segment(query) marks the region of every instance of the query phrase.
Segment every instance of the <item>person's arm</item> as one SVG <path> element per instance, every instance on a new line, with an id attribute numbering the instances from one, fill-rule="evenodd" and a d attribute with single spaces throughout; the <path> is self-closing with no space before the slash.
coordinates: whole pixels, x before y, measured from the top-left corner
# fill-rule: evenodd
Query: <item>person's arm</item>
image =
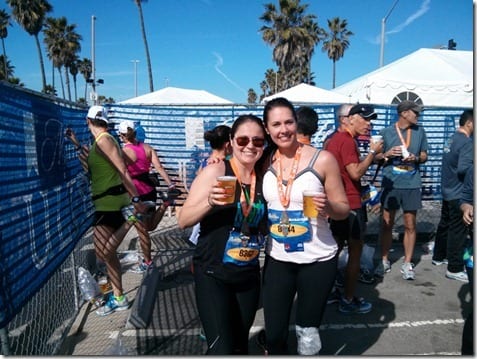
<path id="1" fill-rule="evenodd" d="M 463 187 L 461 193 L 461 197 L 459 202 L 460 204 L 460 208 L 463 213 L 463 220 L 466 225 L 471 225 L 473 222 L 473 211 L 474 213 L 473 204 L 474 185 L 473 176 L 474 168 L 472 164 L 467 170 L 464 178 Z"/>
<path id="2" fill-rule="evenodd" d="M 168 175 L 161 163 L 155 151 L 151 146 L 147 144 L 143 144 L 151 161 L 151 162 L 156 170 L 166 182 L 169 188 L 171 188 L 175 186 Z"/>
<path id="3" fill-rule="evenodd" d="M 345 167 L 348 173 L 352 180 L 356 181 L 360 180 L 362 176 L 364 176 L 369 167 L 375 162 L 375 158 L 378 152 L 382 152 L 383 142 L 373 143 L 371 140 L 370 145 L 369 153 L 360 161 L 358 156 L 355 156 L 358 158 L 358 162 L 353 162 L 346 165 Z"/>
<path id="4" fill-rule="evenodd" d="M 319 194 L 319 196 L 314 197 L 314 202 L 320 212 L 324 210 L 333 220 L 341 220 L 348 217 L 350 209 L 340 172 L 338 163 L 334 156 L 329 151 L 322 150 L 317 160 L 314 165 L 315 170 L 322 175 L 324 182 L 324 186 L 325 192 Z"/>
<path id="5" fill-rule="evenodd" d="M 81 145 L 74 132 L 74 131 L 69 128 L 68 128 L 65 133 L 65 137 L 69 139 L 73 144 L 74 145 L 77 152 L 78 152 L 78 156 L 83 169 L 86 173 L 89 173 L 88 163 L 87 160 L 89 153 L 89 147 L 86 145 Z"/>
<path id="6" fill-rule="evenodd" d="M 186 228 L 192 226 L 201 221 L 204 216 L 215 206 L 226 204 L 220 201 L 226 191 L 222 188 L 217 186 L 216 178 L 224 174 L 225 172 L 225 166 L 224 162 L 219 162 L 221 163 L 212 164 L 204 168 L 194 180 L 192 184 L 186 200 L 183 205 L 178 218 L 178 224 L 180 228 Z"/>

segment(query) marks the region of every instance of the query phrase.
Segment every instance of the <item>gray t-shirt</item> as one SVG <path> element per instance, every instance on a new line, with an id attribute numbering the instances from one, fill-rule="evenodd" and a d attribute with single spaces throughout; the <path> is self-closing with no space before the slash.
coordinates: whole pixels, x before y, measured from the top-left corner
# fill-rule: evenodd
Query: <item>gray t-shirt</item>
<path id="1" fill-rule="evenodd" d="M 401 157 L 394 157 L 389 159 L 388 163 L 383 167 L 383 179 L 382 188 L 409 189 L 420 189 L 422 186 L 421 177 L 419 169 L 419 164 L 408 162 L 403 162 Z M 411 136 L 410 144 L 407 148 L 409 152 L 419 156 L 420 152 L 428 152 L 428 145 L 426 133 L 422 127 L 418 125 L 412 125 L 408 133 L 408 129 L 402 130 L 398 128 L 405 143 L 407 142 L 407 136 Z M 398 133 L 395 124 L 383 129 L 380 134 L 383 136 L 384 145 L 383 152 L 389 151 L 392 147 L 403 145 Z"/>

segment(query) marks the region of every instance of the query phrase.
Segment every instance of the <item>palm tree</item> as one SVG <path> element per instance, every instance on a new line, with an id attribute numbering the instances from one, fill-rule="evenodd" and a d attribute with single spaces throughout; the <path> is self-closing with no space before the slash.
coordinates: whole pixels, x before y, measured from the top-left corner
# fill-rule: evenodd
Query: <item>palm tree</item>
<path id="1" fill-rule="evenodd" d="M 316 16 L 312 14 L 305 14 L 308 4 L 301 4 L 299 0 L 279 0 L 280 11 L 279 12 L 274 4 L 265 4 L 265 13 L 259 18 L 266 24 L 259 29 L 262 34 L 262 39 L 268 44 L 273 47 L 273 59 L 276 63 L 279 71 L 283 76 L 281 83 L 282 87 L 276 90 L 279 91 L 304 81 L 309 77 L 311 56 L 317 43 L 319 42 L 322 36 L 322 31 L 315 20 Z"/>
<path id="2" fill-rule="evenodd" d="M 248 91 L 247 103 L 250 104 L 256 104 L 257 100 L 257 95 L 253 88 L 250 88 Z"/>
<path id="3" fill-rule="evenodd" d="M 144 21 L 142 6 L 142 2 L 147 2 L 147 0 L 134 0 L 134 1 L 138 8 L 139 12 L 140 21 L 143 40 L 145 47 L 146 53 L 146 57 L 148 69 L 149 82 L 150 92 L 154 91 L 153 81 L 152 70 L 151 62 L 147 40 Z"/>
<path id="4" fill-rule="evenodd" d="M 92 73 L 92 64 L 91 60 L 87 58 L 83 58 L 82 60 L 78 60 L 77 63 L 79 73 L 82 74 L 85 80 L 85 91 L 84 98 L 86 101 L 87 95 L 87 91 L 88 81 L 91 77 Z"/>
<path id="5" fill-rule="evenodd" d="M 0 80 L 7 80 L 7 81 L 13 76 L 15 67 L 10 64 L 10 62 L 6 56 L 2 55 L 0 55 Z"/>
<path id="6" fill-rule="evenodd" d="M 0 37 L 2 41 L 3 57 L 3 59 L 7 59 L 7 58 L 4 39 L 8 36 L 8 26 L 11 26 L 10 17 L 8 13 L 4 10 L 2 10 L 4 9 L 0 10 Z M 8 80 L 9 76 L 8 70 L 6 66 L 8 61 L 4 61 L 3 73 L 6 77 L 3 78 L 7 80 Z"/>
<path id="7" fill-rule="evenodd" d="M 329 32 L 325 32 L 325 37 L 322 48 L 323 52 L 327 52 L 328 56 L 333 62 L 333 80 L 332 85 L 335 89 L 336 67 L 336 63 L 340 58 L 344 56 L 344 52 L 350 46 L 349 39 L 350 36 L 355 35 L 351 31 L 347 29 L 347 19 L 342 20 L 338 17 L 328 20 L 328 24 Z"/>
<path id="8" fill-rule="evenodd" d="M 75 101 L 76 103 L 78 99 L 77 94 L 77 75 L 79 71 L 78 68 L 78 58 L 76 55 L 75 58 L 70 64 L 69 67 L 70 74 L 71 74 L 73 78 L 74 88 L 75 97 Z"/>
<path id="9" fill-rule="evenodd" d="M 45 23 L 44 36 L 45 34 L 44 41 L 47 47 L 48 52 L 48 56 L 52 61 L 55 67 L 57 67 L 61 74 L 61 68 L 64 68 L 65 72 L 66 86 L 69 100 L 71 101 L 71 94 L 69 76 L 69 70 L 72 64 L 77 58 L 77 54 L 81 48 L 80 42 L 82 39 L 81 35 L 80 35 L 75 32 L 76 24 L 68 24 L 67 19 L 64 17 L 56 18 L 48 17 Z"/>
<path id="10" fill-rule="evenodd" d="M 38 35 L 42 29 L 45 17 L 48 12 L 52 11 L 52 7 L 47 0 L 6 0 L 12 11 L 12 16 L 15 20 L 26 32 L 32 36 L 34 36 L 39 56 L 42 79 L 43 91 L 46 89 L 46 79 L 43 58 L 39 39 Z"/>

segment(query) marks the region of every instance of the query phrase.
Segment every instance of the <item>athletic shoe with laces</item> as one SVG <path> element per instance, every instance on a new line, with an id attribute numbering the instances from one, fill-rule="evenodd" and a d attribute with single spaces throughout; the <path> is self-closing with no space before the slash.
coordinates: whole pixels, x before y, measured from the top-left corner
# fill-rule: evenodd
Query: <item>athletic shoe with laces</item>
<path id="1" fill-rule="evenodd" d="M 446 277 L 447 278 L 460 281 L 467 283 L 468 283 L 468 276 L 466 272 L 465 271 L 457 272 L 451 272 L 447 270 L 445 275 Z"/>
<path id="2" fill-rule="evenodd" d="M 330 293 L 327 299 L 327 304 L 330 304 L 337 303 L 341 300 L 342 296 L 339 290 L 335 287 L 334 288 Z"/>
<path id="3" fill-rule="evenodd" d="M 375 278 L 369 270 L 365 268 L 361 268 L 360 270 L 360 274 L 358 278 L 359 281 L 366 284 L 372 284 L 375 282 Z"/>
<path id="4" fill-rule="evenodd" d="M 367 302 L 362 298 L 352 297 L 354 298 L 350 301 L 346 300 L 344 297 L 340 299 L 339 306 L 338 308 L 341 313 L 348 314 L 364 314 L 370 312 L 372 308 L 372 304 L 368 302 Z"/>
<path id="5" fill-rule="evenodd" d="M 147 270 L 152 264 L 152 260 L 148 265 L 143 259 L 142 261 L 128 270 L 128 271 L 133 273 L 142 274 L 147 271 Z"/>
<path id="6" fill-rule="evenodd" d="M 433 258 L 432 263 L 433 265 L 438 266 L 445 264 L 448 264 L 448 260 L 447 259 L 439 260 L 434 260 Z"/>
<path id="7" fill-rule="evenodd" d="M 403 279 L 408 280 L 414 280 L 415 278 L 415 273 L 413 268 L 413 264 L 409 262 L 404 262 L 401 267 L 401 271 Z"/>
<path id="8" fill-rule="evenodd" d="M 390 272 L 391 270 L 391 266 L 390 261 L 386 260 L 381 260 L 383 261 L 379 263 L 374 272 L 374 275 L 380 277 L 384 277 L 384 274 Z"/>
<path id="9" fill-rule="evenodd" d="M 96 314 L 100 316 L 106 316 L 116 311 L 123 311 L 128 309 L 129 305 L 129 303 L 126 296 L 124 294 L 122 299 L 120 300 L 119 300 L 111 293 L 105 305 L 100 308 L 96 310 Z"/>

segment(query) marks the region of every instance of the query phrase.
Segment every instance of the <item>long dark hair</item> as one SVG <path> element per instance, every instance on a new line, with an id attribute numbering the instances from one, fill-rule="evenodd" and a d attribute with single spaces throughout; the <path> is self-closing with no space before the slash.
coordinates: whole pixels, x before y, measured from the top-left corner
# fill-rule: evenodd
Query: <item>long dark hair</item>
<path id="1" fill-rule="evenodd" d="M 277 97 L 266 103 L 263 112 L 263 116 L 264 126 L 266 127 L 269 120 L 269 112 L 273 109 L 279 107 L 283 107 L 288 108 L 291 112 L 296 123 L 297 121 L 297 115 L 294 107 L 290 101 L 283 97 Z M 267 132 L 266 138 L 268 144 L 264 151 L 263 155 L 257 163 L 261 167 L 260 172 L 265 173 L 271 163 L 271 159 L 273 155 L 277 148 L 277 146 L 271 139 L 270 135 Z"/>

